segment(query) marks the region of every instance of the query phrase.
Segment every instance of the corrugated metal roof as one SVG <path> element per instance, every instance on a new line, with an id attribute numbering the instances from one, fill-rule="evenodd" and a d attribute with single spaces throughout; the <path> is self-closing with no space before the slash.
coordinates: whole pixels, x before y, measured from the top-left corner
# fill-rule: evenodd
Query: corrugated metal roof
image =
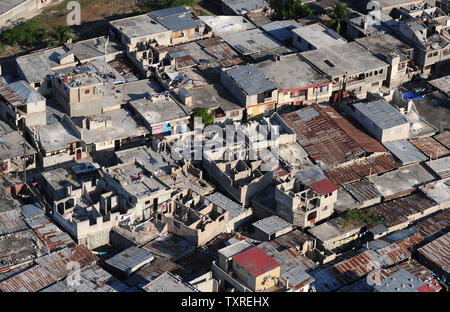
<path id="1" fill-rule="evenodd" d="M 37 203 L 32 204 L 24 205 L 21 208 L 22 215 L 26 218 L 42 215 L 44 214 L 44 211 L 41 205 Z"/>
<path id="2" fill-rule="evenodd" d="M 418 292 L 421 287 L 426 285 L 425 283 L 404 269 L 400 269 L 389 277 L 387 278 L 381 283 L 379 285 L 375 285 L 374 290 L 380 292 Z"/>
<path id="3" fill-rule="evenodd" d="M 369 249 L 349 259 L 340 262 L 333 266 L 327 268 L 314 270 L 309 272 L 316 281 L 312 284 L 318 292 L 326 292 L 335 291 L 351 283 L 355 282 L 366 275 L 373 270 L 377 268 L 376 263 L 383 265 L 383 262 L 378 253 Z"/>
<path id="4" fill-rule="evenodd" d="M 266 16 L 264 12 L 253 12 L 246 14 L 246 17 L 254 24 L 258 27 L 265 25 L 271 22 L 271 20 Z"/>
<path id="5" fill-rule="evenodd" d="M 428 269 L 415 260 L 411 259 L 391 267 L 387 269 L 383 269 L 379 270 L 379 274 L 375 274 L 366 278 L 368 279 L 362 279 L 357 282 L 342 288 L 338 291 L 343 292 L 372 292 L 374 287 L 376 283 L 383 282 L 387 278 L 391 276 L 396 272 L 401 269 L 405 270 L 419 279 L 425 282 L 430 281 L 430 277 L 434 273 Z"/>
<path id="6" fill-rule="evenodd" d="M 403 115 L 385 100 L 383 99 L 374 101 L 362 103 L 356 103 L 352 105 L 363 115 L 374 123 L 378 127 L 382 129 L 388 129 L 400 125 L 409 123 L 405 116 Z"/>
<path id="7" fill-rule="evenodd" d="M 450 210 L 446 209 L 426 219 L 415 224 L 415 227 L 418 231 L 426 240 L 430 239 L 432 240 L 436 237 L 447 232 L 450 227 Z"/>
<path id="8" fill-rule="evenodd" d="M 429 157 L 436 158 L 449 155 L 450 154 L 450 150 L 431 137 L 426 137 L 422 138 L 418 138 L 410 140 L 411 143 L 423 153 L 427 155 Z"/>
<path id="9" fill-rule="evenodd" d="M 251 224 L 257 228 L 261 231 L 267 234 L 271 234 L 276 233 L 283 230 L 287 228 L 292 228 L 291 224 L 287 222 L 281 218 L 275 215 L 268 217 L 257 221 Z"/>
<path id="10" fill-rule="evenodd" d="M 249 65 L 244 65 L 246 66 L 241 66 L 230 69 L 226 72 L 245 93 L 249 95 L 256 95 L 268 91 L 276 90 L 277 88 L 273 82 L 268 78 L 264 74 L 258 67 L 253 66 Z"/>
<path id="11" fill-rule="evenodd" d="M 142 248 L 145 248 L 151 251 L 154 255 L 158 255 L 169 259 L 175 261 L 193 252 L 195 248 L 193 245 L 186 240 L 171 234 L 166 234 L 165 236 L 159 237 L 143 246 Z"/>
<path id="12" fill-rule="evenodd" d="M 257 246 L 262 249 L 265 253 L 271 257 L 281 265 L 280 272 L 281 279 L 286 283 L 289 281 L 289 286 L 294 288 L 299 289 L 313 282 L 314 280 L 305 270 L 302 266 L 302 259 L 304 256 L 292 253 L 286 252 L 280 252 L 275 249 L 269 242 L 264 242 Z"/>
<path id="13" fill-rule="evenodd" d="M 415 233 L 405 238 L 400 240 L 380 249 L 376 250 L 385 260 L 385 264 L 391 265 L 395 264 L 407 259 L 411 256 L 411 252 L 410 248 L 416 246 L 424 240 L 424 239 L 420 233 Z"/>
<path id="14" fill-rule="evenodd" d="M 144 248 L 143 249 L 137 248 L 139 247 L 132 246 L 105 261 L 109 265 L 119 270 L 128 274 L 132 273 L 136 269 L 150 262 L 154 259 L 154 255 L 151 252 Z"/>
<path id="15" fill-rule="evenodd" d="M 309 187 L 318 195 L 327 195 L 339 189 L 339 186 L 327 178 L 322 180 L 315 183 L 310 184 Z"/>
<path id="16" fill-rule="evenodd" d="M 401 166 L 401 164 L 396 161 L 391 154 L 378 154 L 356 161 L 352 163 L 343 165 L 339 167 L 329 170 L 325 171 L 326 175 L 337 184 L 345 184 L 356 181 L 368 176 L 382 173 L 393 170 Z"/>
<path id="17" fill-rule="evenodd" d="M 438 175 L 443 179 L 449 177 L 450 177 L 450 156 L 426 162 L 425 164 L 430 168 Z"/>
<path id="18" fill-rule="evenodd" d="M 415 163 L 428 160 L 427 156 L 423 154 L 423 153 L 407 140 L 402 141 L 388 142 L 384 144 L 395 157 L 397 157 L 403 165 Z"/>
<path id="19" fill-rule="evenodd" d="M 121 282 L 116 278 L 103 269 L 97 264 L 91 264 L 79 270 L 80 277 L 79 284 L 68 285 L 67 280 L 61 281 L 49 287 L 45 288 L 42 292 L 112 292 L 125 292 L 133 290 Z"/>
<path id="20" fill-rule="evenodd" d="M 449 149 L 450 149 L 450 130 L 447 130 L 439 134 L 434 136 L 434 138 L 438 141 L 443 145 Z"/>
<path id="21" fill-rule="evenodd" d="M 57 281 L 51 272 L 50 272 L 45 268 L 39 265 L 37 265 L 0 283 L 0 289 L 4 292 L 35 292 L 40 290 L 56 282 Z"/>
<path id="22" fill-rule="evenodd" d="M 381 203 L 369 208 L 373 212 L 377 215 L 383 218 L 383 224 L 388 228 L 404 223 L 409 221 L 409 217 L 416 214 L 420 213 L 427 209 L 436 205 L 436 203 L 424 196 L 420 196 L 419 194 L 414 194 L 405 197 L 386 202 Z"/>
<path id="23" fill-rule="evenodd" d="M 38 264 L 52 274 L 52 275 L 56 280 L 60 280 L 69 274 L 71 270 L 68 266 L 68 263 L 73 262 L 82 267 L 97 261 L 99 258 L 91 252 L 88 248 L 83 245 L 79 245 L 72 247 L 68 247 L 37 259 L 34 261 Z"/>
<path id="24" fill-rule="evenodd" d="M 215 37 L 209 38 L 195 42 L 200 46 L 209 54 L 216 58 L 219 66 L 225 67 L 229 67 L 240 64 L 244 62 L 243 58 L 237 53 L 225 42 L 220 41 L 220 39 Z"/>
<path id="25" fill-rule="evenodd" d="M 434 274 L 433 272 L 412 258 L 411 260 L 403 262 L 399 264 L 388 269 L 384 269 L 380 270 L 381 278 L 383 280 L 391 275 L 400 269 L 403 269 L 407 271 L 421 280 L 424 281 L 428 280 L 428 278 Z"/>
<path id="26" fill-rule="evenodd" d="M 450 272 L 450 233 L 448 233 L 437 239 L 418 249 L 419 254 L 420 253 L 429 260 L 435 264 L 445 272 Z"/>
<path id="27" fill-rule="evenodd" d="M 289 249 L 279 250 L 276 244 L 273 244 L 271 240 L 270 242 L 264 242 L 258 245 L 264 252 L 278 262 L 281 266 L 281 274 L 283 277 L 283 272 L 287 272 L 294 267 L 298 267 L 305 271 L 318 266 L 315 263 L 305 256 L 300 254 L 293 250 Z"/>
<path id="28" fill-rule="evenodd" d="M 294 130 L 297 135 L 297 140 L 313 159 L 332 167 L 359 157 L 366 152 L 386 152 L 387 150 L 375 140 L 356 128 L 349 122 L 332 108 L 328 106 L 313 104 L 312 106 L 304 108 L 299 111 L 281 115 L 282 119 Z"/>
<path id="29" fill-rule="evenodd" d="M 140 288 L 146 285 L 150 282 L 166 272 L 170 272 L 179 276 L 186 276 L 188 273 L 188 269 L 180 265 L 165 258 L 156 256 L 153 261 L 145 265 L 129 277 L 126 281 L 126 283 Z"/>
<path id="30" fill-rule="evenodd" d="M 148 14 L 160 23 L 173 31 L 177 31 L 195 28 L 199 25 L 204 24 L 199 18 L 194 19 L 193 13 L 181 6 L 178 7 L 170 8 L 153 11 L 149 12 Z"/>
<path id="31" fill-rule="evenodd" d="M 280 266 L 280 264 L 268 255 L 260 248 L 256 246 L 250 249 L 248 249 L 234 256 L 233 257 L 233 261 L 238 264 L 242 267 L 250 274 L 254 277 L 257 277 Z"/>
<path id="32" fill-rule="evenodd" d="M 357 201 L 361 203 L 370 200 L 377 198 L 381 198 L 382 196 L 378 191 L 371 183 L 366 180 L 363 179 L 363 180 L 344 185 L 344 187 Z"/>
<path id="33" fill-rule="evenodd" d="M 27 225 L 23 220 L 20 208 L 15 210 L 12 210 L 1 213 L 0 214 L 0 236 L 6 234 L 12 233 L 28 229 Z"/>
<path id="34" fill-rule="evenodd" d="M 70 236 L 66 233 L 62 231 L 45 216 L 44 215 L 36 217 L 30 218 L 25 219 L 26 223 L 30 226 L 37 235 L 44 243 L 50 251 L 54 251 L 70 246 L 75 245 L 75 243 Z"/>

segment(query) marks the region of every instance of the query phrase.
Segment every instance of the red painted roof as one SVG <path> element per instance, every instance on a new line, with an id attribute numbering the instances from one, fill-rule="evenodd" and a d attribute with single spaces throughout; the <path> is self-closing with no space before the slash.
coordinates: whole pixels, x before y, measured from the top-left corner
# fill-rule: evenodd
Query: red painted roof
<path id="1" fill-rule="evenodd" d="M 318 195 L 326 195 L 331 193 L 339 189 L 338 185 L 335 184 L 335 183 L 328 179 L 324 179 L 320 181 L 315 183 L 310 184 L 309 187 Z"/>
<path id="2" fill-rule="evenodd" d="M 266 254 L 263 250 L 258 247 L 253 247 L 242 252 L 238 254 L 233 257 L 233 261 L 234 261 L 241 266 L 250 274 L 255 277 L 259 276 L 280 266 L 280 264 L 272 258 Z"/>

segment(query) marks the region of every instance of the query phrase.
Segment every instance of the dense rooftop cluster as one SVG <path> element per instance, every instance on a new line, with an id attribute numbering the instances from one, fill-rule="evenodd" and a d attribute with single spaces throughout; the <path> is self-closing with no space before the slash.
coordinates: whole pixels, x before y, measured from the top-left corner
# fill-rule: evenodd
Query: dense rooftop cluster
<path id="1" fill-rule="evenodd" d="M 449 291 L 450 155 L 449 73 L 450 55 L 449 17 L 436 1 L 380 1 L 380 20 L 373 20 L 362 1 L 355 1 L 345 32 L 340 34 L 327 27 L 324 12 L 333 1 L 308 1 L 317 14 L 296 20 L 278 20 L 269 0 L 221 0 L 221 16 L 198 16 L 186 7 L 164 9 L 109 22 L 109 33 L 104 36 L 28 53 L 4 64 L 0 84 L 0 292 L 77 291 L 108 292 L 205 291 L 326 292 L 330 291 L 427 292 Z M 73 261 L 80 265 L 80 284 L 71 285 L 70 270 L 65 264 Z M 204 128 L 195 122 L 198 115 L 211 124 Z"/>

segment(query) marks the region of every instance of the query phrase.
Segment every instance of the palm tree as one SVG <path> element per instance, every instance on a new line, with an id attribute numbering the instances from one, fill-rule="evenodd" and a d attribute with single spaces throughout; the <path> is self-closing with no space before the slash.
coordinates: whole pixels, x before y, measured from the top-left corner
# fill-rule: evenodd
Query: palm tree
<path id="1" fill-rule="evenodd" d="M 71 28 L 66 26 L 61 25 L 57 25 L 59 26 L 54 27 L 54 32 L 50 35 L 55 39 L 49 43 L 51 44 L 49 45 L 55 46 L 59 46 L 65 44 L 71 37 L 71 36 L 74 32 L 75 31 Z"/>
<path id="2" fill-rule="evenodd" d="M 331 19 L 331 20 L 327 22 L 327 26 L 336 30 L 336 31 L 339 35 L 341 32 L 341 28 L 342 24 L 346 22 L 351 11 L 345 3 L 338 2 L 333 9 L 333 10 L 328 13 L 328 15 Z"/>

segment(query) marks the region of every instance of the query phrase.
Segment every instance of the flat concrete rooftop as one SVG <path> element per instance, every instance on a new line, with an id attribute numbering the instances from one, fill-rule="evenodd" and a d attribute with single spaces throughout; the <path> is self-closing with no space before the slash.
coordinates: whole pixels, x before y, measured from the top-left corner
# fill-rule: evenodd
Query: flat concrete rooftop
<path id="1" fill-rule="evenodd" d="M 378 191 L 385 197 L 403 192 L 417 188 L 422 185 L 435 180 L 435 177 L 430 173 L 420 164 L 415 164 L 400 168 L 400 169 L 377 176 L 374 176 L 369 179 Z"/>
<path id="2" fill-rule="evenodd" d="M 47 75 L 52 75 L 55 73 L 53 68 L 60 66 L 58 59 L 58 57 L 66 53 L 66 50 L 62 47 L 56 47 L 58 48 L 47 49 L 28 54 L 17 58 L 16 61 L 20 68 L 26 79 L 30 83 L 39 82 L 45 79 Z"/>
<path id="3" fill-rule="evenodd" d="M 269 35 L 262 31 L 258 29 L 253 29 L 243 32 L 235 33 L 223 35 L 222 37 L 228 44 L 232 46 L 244 55 L 249 54 L 257 53 L 277 48 L 282 45 L 274 39 Z"/>
<path id="4" fill-rule="evenodd" d="M 375 35 L 356 39 L 357 42 L 361 44 L 367 48 L 373 53 L 378 56 L 387 56 L 391 57 L 396 55 L 400 56 L 400 60 L 401 62 L 413 59 L 412 58 L 412 52 L 414 48 L 389 34 L 385 34 Z"/>
<path id="5" fill-rule="evenodd" d="M 371 70 L 378 69 L 385 67 L 387 68 L 388 64 L 379 59 L 356 42 L 352 42 L 331 47 L 326 47 L 311 51 L 301 52 L 300 54 L 315 66 L 325 73 L 333 78 L 345 75 L 352 75 Z"/>
<path id="6" fill-rule="evenodd" d="M 119 30 L 125 35 L 129 38 L 135 38 L 171 31 L 159 23 L 154 19 L 147 14 L 142 14 L 142 15 L 111 21 L 110 20 L 110 24 L 115 27 Z"/>
<path id="7" fill-rule="evenodd" d="M 286 90 L 310 87 L 329 82 L 329 80 L 320 73 L 318 72 L 308 64 L 299 58 L 297 54 L 284 56 L 278 61 L 269 60 L 256 64 L 259 69 L 278 86 L 281 91 Z"/>
<path id="8" fill-rule="evenodd" d="M 106 172 L 119 183 L 120 183 L 125 190 L 131 194 L 138 196 L 147 196 L 159 191 L 165 189 L 166 187 L 148 174 L 148 172 L 139 166 L 133 163 L 128 163 L 130 164 L 119 165 L 112 167 L 106 169 Z M 142 176 L 142 180 L 140 182 L 136 181 L 139 174 Z"/>
<path id="9" fill-rule="evenodd" d="M 130 102 L 130 105 L 151 125 L 153 125 L 165 122 L 174 121 L 182 119 L 187 119 L 189 116 L 171 96 L 166 98 L 156 99 L 152 102 L 152 101 L 146 99 L 142 99 Z"/>
<path id="10" fill-rule="evenodd" d="M 90 39 L 76 42 L 76 43 L 67 44 L 67 46 L 75 55 L 81 62 L 94 58 L 100 58 L 105 56 L 105 49 L 106 37 L 98 37 Z M 110 37 L 109 42 L 106 48 L 106 55 L 117 54 L 122 52 L 125 48 L 117 41 L 114 38 Z"/>
<path id="11" fill-rule="evenodd" d="M 318 49 L 324 47 L 331 47 L 337 45 L 342 45 L 348 42 L 333 30 L 329 29 L 321 24 L 319 23 L 314 24 L 294 29 L 293 32 L 306 41 L 313 45 Z"/>
<path id="12" fill-rule="evenodd" d="M 61 150 L 67 148 L 69 144 L 81 141 L 77 133 L 67 125 L 63 118 L 58 122 L 54 123 L 43 126 L 38 129 L 39 133 L 40 142 L 45 152 L 49 152 Z"/>
<path id="13" fill-rule="evenodd" d="M 210 108 L 216 108 L 220 107 L 225 111 L 240 109 L 244 109 L 232 94 L 220 84 L 216 84 L 200 88 L 190 89 L 186 91 L 192 96 L 192 105 L 185 106 L 185 110 L 192 111 L 197 108 L 201 108 L 205 107 Z"/>
<path id="14" fill-rule="evenodd" d="M 218 16 L 199 16 L 200 19 L 211 28 L 214 34 L 218 36 L 245 31 L 256 28 L 256 27 L 243 16 L 230 16 L 220 15 Z"/>
<path id="15" fill-rule="evenodd" d="M 63 189 L 70 185 L 73 189 L 77 189 L 81 187 L 81 185 L 77 178 L 75 180 L 75 176 L 69 172 L 69 171 L 62 167 L 46 171 L 41 173 L 44 178 L 50 185 L 55 191 Z"/>
<path id="16" fill-rule="evenodd" d="M 107 120 L 111 121 L 111 126 L 107 127 L 101 127 L 94 129 L 83 129 L 81 124 L 84 117 L 76 117 L 72 119 L 79 128 L 80 132 L 83 131 L 83 140 L 86 144 L 90 144 L 122 139 L 130 137 L 136 137 L 148 134 L 148 130 L 144 126 L 140 126 L 132 116 L 128 112 L 122 109 L 112 111 L 103 113 L 103 114 L 87 117 L 93 123 L 100 122 L 98 123 L 104 122 Z"/>

